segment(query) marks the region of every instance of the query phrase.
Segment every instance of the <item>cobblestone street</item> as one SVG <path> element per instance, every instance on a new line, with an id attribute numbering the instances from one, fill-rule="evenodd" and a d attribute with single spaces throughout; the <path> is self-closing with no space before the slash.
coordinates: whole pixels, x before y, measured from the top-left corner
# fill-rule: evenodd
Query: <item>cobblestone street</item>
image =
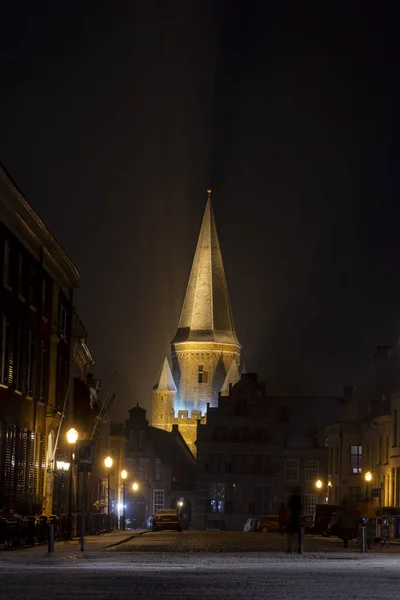
<path id="1" fill-rule="evenodd" d="M 63 553 L 46 556 L 35 553 L 14 552 L 6 554 L 5 560 L 0 555 L 0 576 L 2 593 L 9 600 L 37 600 L 55 598 L 61 600 L 136 599 L 157 599 L 192 600 L 196 598 L 226 600 L 335 600 L 339 598 L 357 600 L 393 600 L 397 598 L 400 582 L 398 557 L 393 555 L 351 554 L 337 556 L 333 554 L 315 555 L 254 554 L 249 552 L 245 554 L 165 553 L 157 552 L 141 553 L 123 552 L 110 554 L 109 552 L 68 555 Z"/>
<path id="2" fill-rule="evenodd" d="M 201 552 L 224 553 L 270 552 L 279 553 L 287 550 L 287 537 L 272 533 L 267 534 L 257 533 L 205 531 L 185 531 L 181 533 L 171 532 L 145 533 L 108 549 L 109 552 Z M 306 535 L 304 539 L 304 553 L 333 553 L 342 552 L 351 553 L 360 552 L 357 539 L 350 542 L 348 550 L 344 551 L 342 541 L 336 537 L 328 538 L 317 536 Z M 376 553 L 388 552 L 393 553 L 400 553 L 400 545 L 388 547 L 374 544 L 369 552 Z M 294 539 L 292 546 L 293 552 L 297 549 Z"/>

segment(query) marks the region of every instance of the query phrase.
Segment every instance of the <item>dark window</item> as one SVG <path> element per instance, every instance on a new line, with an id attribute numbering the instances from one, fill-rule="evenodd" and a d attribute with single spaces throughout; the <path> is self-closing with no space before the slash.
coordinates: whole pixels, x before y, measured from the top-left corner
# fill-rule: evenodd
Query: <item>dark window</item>
<path id="1" fill-rule="evenodd" d="M 353 474 L 357 474 L 362 473 L 362 446 L 351 446 L 350 449 L 350 472 Z"/>
<path id="2" fill-rule="evenodd" d="M 3 285 L 5 286 L 9 286 L 10 284 L 10 245 L 8 239 L 4 239 L 4 247 L 3 268 Z"/>
<path id="3" fill-rule="evenodd" d="M 59 334 L 61 339 L 66 340 L 67 338 L 67 320 L 68 314 L 66 306 L 61 302 L 60 304 L 59 317 Z"/>
<path id="4" fill-rule="evenodd" d="M 204 371 L 204 366 L 202 365 L 198 365 L 198 383 L 208 383 L 208 372 Z"/>
<path id="5" fill-rule="evenodd" d="M 397 447 L 398 443 L 398 412 L 395 408 L 392 412 L 392 418 L 393 438 L 393 447 Z"/>
<path id="6" fill-rule="evenodd" d="M 358 487 L 350 487 L 350 499 L 354 501 L 356 501 L 360 500 L 361 495 L 360 494 L 360 488 Z"/>

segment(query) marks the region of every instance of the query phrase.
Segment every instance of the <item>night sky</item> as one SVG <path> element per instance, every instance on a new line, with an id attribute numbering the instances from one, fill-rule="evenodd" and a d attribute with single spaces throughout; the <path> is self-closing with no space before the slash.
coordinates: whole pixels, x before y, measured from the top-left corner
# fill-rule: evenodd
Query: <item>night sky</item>
<path id="1" fill-rule="evenodd" d="M 340 393 L 343 385 L 357 383 L 371 368 L 375 345 L 396 343 L 400 332 L 400 227 L 398 149 L 399 105 L 399 10 L 395 1 L 327 3 L 247 1 L 144 0 L 109 2 L 74 2 L 9 3 L 3 11 L 0 40 L 2 72 L 0 158 L 29 201 L 76 264 L 85 283 L 76 296 L 77 308 L 89 332 L 89 344 L 96 360 L 95 373 L 107 388 L 114 370 L 115 416 L 121 419 L 136 401 L 150 409 L 151 390 L 177 324 L 211 177 L 214 206 L 238 336 L 242 344 L 246 371 L 257 371 L 272 393 Z"/>

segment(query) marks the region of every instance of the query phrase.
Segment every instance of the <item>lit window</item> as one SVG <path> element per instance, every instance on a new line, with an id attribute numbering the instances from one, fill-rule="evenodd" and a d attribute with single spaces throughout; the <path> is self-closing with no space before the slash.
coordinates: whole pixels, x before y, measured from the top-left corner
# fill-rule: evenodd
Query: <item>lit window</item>
<path id="1" fill-rule="evenodd" d="M 319 471 L 319 462 L 317 461 L 306 461 L 305 471 L 305 475 L 306 481 L 315 481 L 318 479 Z"/>
<path id="2" fill-rule="evenodd" d="M 216 513 L 225 513 L 225 483 L 210 483 L 209 488 L 208 511 Z"/>
<path id="3" fill-rule="evenodd" d="M 350 449 L 350 472 L 353 474 L 357 474 L 362 473 L 362 446 L 351 446 Z"/>
<path id="4" fill-rule="evenodd" d="M 153 492 L 153 514 L 154 514 L 159 510 L 165 509 L 164 508 L 164 490 L 154 489 Z"/>
<path id="5" fill-rule="evenodd" d="M 298 478 L 299 464 L 298 460 L 286 460 L 285 473 L 285 477 L 286 481 L 298 481 Z"/>

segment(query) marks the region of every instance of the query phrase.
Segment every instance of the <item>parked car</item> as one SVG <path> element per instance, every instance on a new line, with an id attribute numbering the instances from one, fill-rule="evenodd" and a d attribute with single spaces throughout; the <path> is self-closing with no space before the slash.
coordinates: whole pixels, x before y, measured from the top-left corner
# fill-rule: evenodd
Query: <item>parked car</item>
<path id="1" fill-rule="evenodd" d="M 317 504 L 315 510 L 312 529 L 312 533 L 316 535 L 321 535 L 325 537 L 330 535 L 328 528 L 330 522 L 332 518 L 333 514 L 340 512 L 340 507 L 336 505 L 326 504 Z"/>
<path id="2" fill-rule="evenodd" d="M 243 531 L 246 532 L 254 532 L 258 531 L 259 519 L 260 518 L 249 518 L 245 523 Z"/>
<path id="3" fill-rule="evenodd" d="M 181 532 L 182 530 L 181 523 L 177 511 L 173 509 L 162 509 L 157 511 L 153 518 L 152 525 L 152 531 L 174 530 Z"/>
<path id="4" fill-rule="evenodd" d="M 346 536 L 348 540 L 352 540 L 353 538 L 358 536 L 359 527 L 361 518 L 359 513 L 356 512 L 344 515 L 343 511 L 333 514 L 327 529 L 327 535 L 329 536 L 333 535 L 339 537 L 340 539 L 344 539 L 344 526 L 346 529 Z"/>
<path id="5" fill-rule="evenodd" d="M 278 516 L 261 516 L 259 522 L 258 527 L 258 531 L 263 532 L 261 533 L 275 532 L 279 532 L 279 520 Z"/>
<path id="6" fill-rule="evenodd" d="M 270 516 L 266 516 L 256 517 L 252 517 L 247 520 L 244 526 L 243 532 L 261 532 L 265 533 L 272 532 L 279 532 L 279 520 L 278 516 Z"/>

